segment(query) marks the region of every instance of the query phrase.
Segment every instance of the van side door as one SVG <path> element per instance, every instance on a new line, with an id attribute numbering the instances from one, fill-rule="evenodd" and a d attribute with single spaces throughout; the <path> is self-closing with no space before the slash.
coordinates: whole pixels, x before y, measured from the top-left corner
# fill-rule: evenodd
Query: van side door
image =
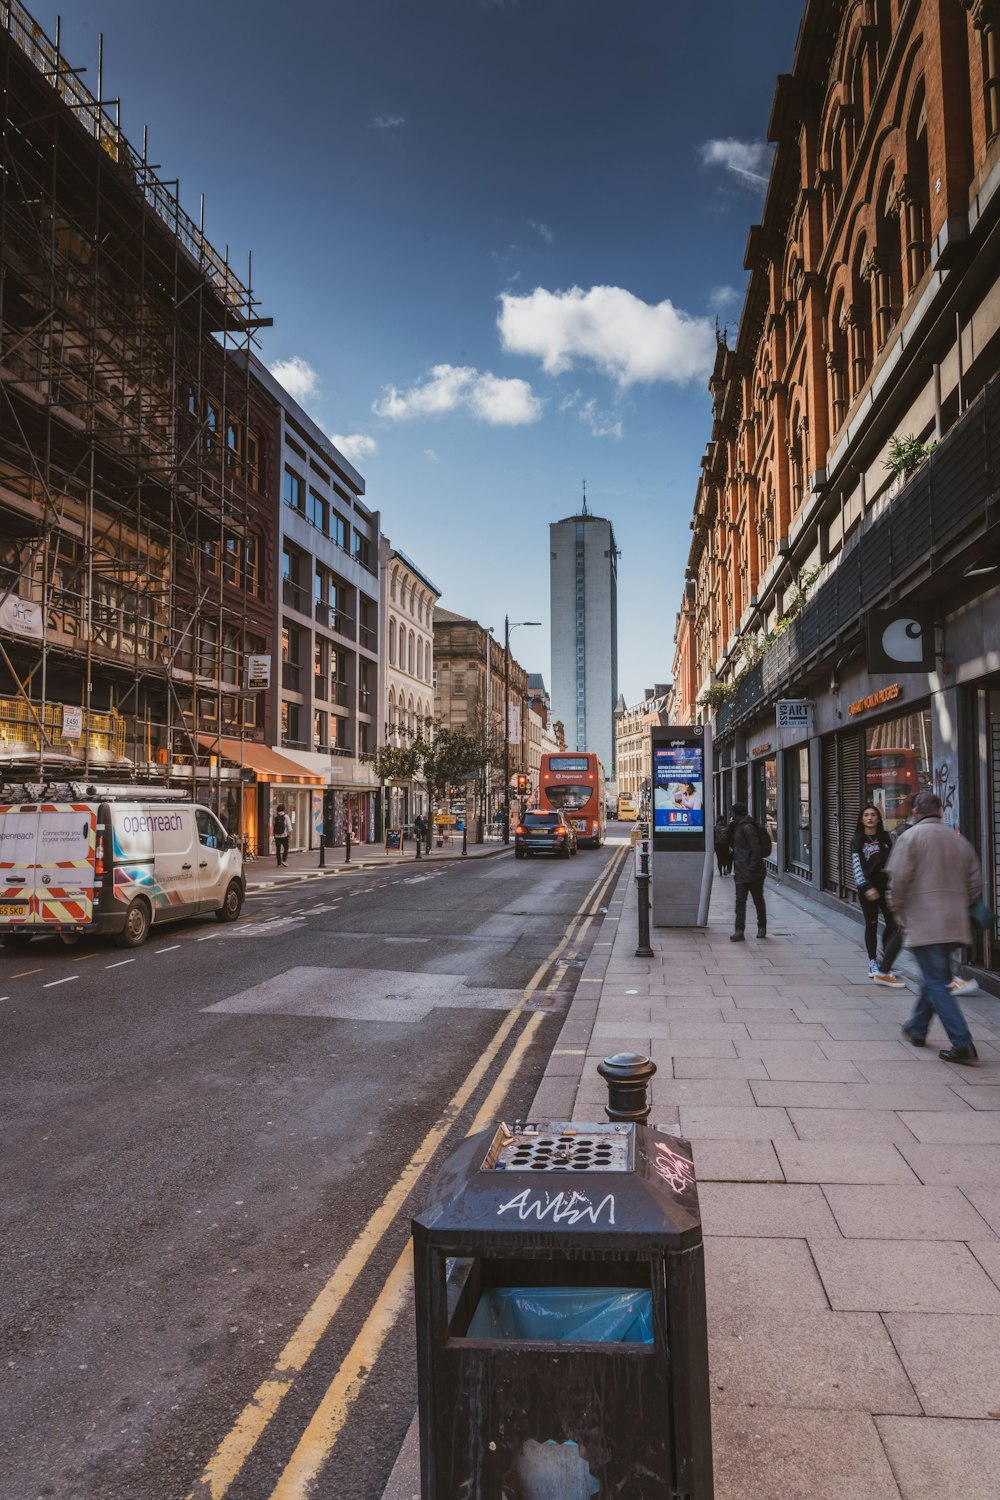
<path id="1" fill-rule="evenodd" d="M 204 912 L 217 910 L 222 906 L 228 877 L 227 864 L 225 856 L 229 841 L 227 833 L 217 818 L 205 808 L 194 808 L 198 840 L 197 859 L 198 893 L 198 910 Z"/>

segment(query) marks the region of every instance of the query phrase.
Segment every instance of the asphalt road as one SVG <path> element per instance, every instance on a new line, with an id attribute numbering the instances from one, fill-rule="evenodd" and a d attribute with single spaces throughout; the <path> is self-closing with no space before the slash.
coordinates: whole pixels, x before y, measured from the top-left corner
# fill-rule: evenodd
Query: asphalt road
<path id="1" fill-rule="evenodd" d="M 0 955 L 0 1014 L 3 1139 L 0 1207 L 0 1500 L 378 1500 L 412 1413 L 415 1389 L 411 1301 L 406 1260 L 409 1215 L 420 1203 L 435 1167 L 469 1129 L 482 1105 L 488 1119 L 515 1118 L 529 1106 L 600 918 L 614 847 L 566 861 L 498 858 L 345 874 L 252 897 L 233 927 L 199 919 L 167 928 L 133 954 L 94 941 L 69 950 L 47 939 Z"/>

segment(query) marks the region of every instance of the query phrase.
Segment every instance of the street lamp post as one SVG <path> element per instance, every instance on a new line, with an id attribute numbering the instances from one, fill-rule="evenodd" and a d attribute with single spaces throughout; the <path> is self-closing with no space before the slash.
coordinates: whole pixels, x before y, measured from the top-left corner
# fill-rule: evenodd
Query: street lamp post
<path id="1" fill-rule="evenodd" d="M 512 630 L 524 626 L 539 626 L 542 622 L 528 621 L 511 623 L 505 614 L 504 683 L 504 793 L 503 841 L 506 846 L 510 843 L 510 818 L 509 795 L 510 787 L 509 718 L 509 679 L 510 657 L 509 641 Z"/>

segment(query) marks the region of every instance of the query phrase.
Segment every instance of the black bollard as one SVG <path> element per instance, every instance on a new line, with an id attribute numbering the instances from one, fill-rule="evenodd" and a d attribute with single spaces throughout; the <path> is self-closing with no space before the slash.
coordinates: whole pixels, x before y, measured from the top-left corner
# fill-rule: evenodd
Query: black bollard
<path id="1" fill-rule="evenodd" d="M 622 1053 L 606 1058 L 596 1069 L 608 1086 L 609 1101 L 604 1110 L 611 1121 L 640 1122 L 646 1120 L 651 1110 L 647 1098 L 647 1088 L 650 1080 L 657 1070 L 654 1062 L 640 1054 Z"/>
<path id="2" fill-rule="evenodd" d="M 415 856 L 416 860 L 420 860 L 422 856 L 421 850 L 422 838 L 419 832 L 415 834 Z"/>
<path id="3" fill-rule="evenodd" d="M 467 856 L 467 829 L 463 824 L 463 826 L 462 857 Z"/>
<path id="4" fill-rule="evenodd" d="M 325 855 L 326 849 L 325 840 L 325 836 L 321 834 L 319 837 L 319 868 L 325 868 Z"/>
<path id="5" fill-rule="evenodd" d="M 350 827 L 349 824 L 346 828 L 345 837 L 345 863 L 350 863 L 351 845 L 351 834 Z"/>
<path id="6" fill-rule="evenodd" d="M 634 956 L 647 957 L 655 956 L 650 944 L 650 908 L 649 889 L 650 883 L 648 845 L 644 840 L 640 847 L 640 870 L 636 877 L 636 882 L 638 901 L 638 944 Z"/>

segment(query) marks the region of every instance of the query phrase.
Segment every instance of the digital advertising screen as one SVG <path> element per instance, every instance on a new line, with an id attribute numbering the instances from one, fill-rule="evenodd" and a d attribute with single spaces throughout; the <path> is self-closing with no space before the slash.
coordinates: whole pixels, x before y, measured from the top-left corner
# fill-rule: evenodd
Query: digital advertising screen
<path id="1" fill-rule="evenodd" d="M 704 829 L 704 745 L 693 741 L 682 745 L 653 745 L 653 833 L 661 835 L 702 833 Z"/>

